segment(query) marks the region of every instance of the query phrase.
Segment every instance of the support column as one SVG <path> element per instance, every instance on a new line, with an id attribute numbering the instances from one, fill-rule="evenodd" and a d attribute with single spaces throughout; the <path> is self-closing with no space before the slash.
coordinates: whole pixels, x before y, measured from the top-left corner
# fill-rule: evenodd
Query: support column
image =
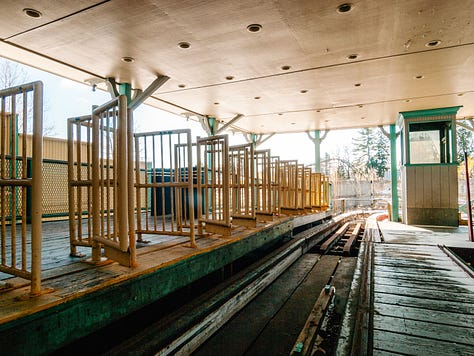
<path id="1" fill-rule="evenodd" d="M 391 168 L 391 186 L 392 208 L 392 221 L 399 222 L 399 206 L 398 189 L 397 180 L 398 182 L 397 171 L 396 146 L 396 137 L 397 139 L 396 130 L 396 124 L 392 124 L 390 127 L 390 146 Z"/>
<path id="2" fill-rule="evenodd" d="M 314 143 L 315 155 L 315 161 L 314 166 L 315 164 L 315 172 L 321 172 L 321 163 L 320 146 L 322 141 L 326 138 L 328 131 L 324 131 L 324 133 L 322 137 L 320 135 L 320 130 L 315 130 L 314 132 L 314 136 L 313 138 L 309 132 L 307 132 L 307 134 L 310 140 Z"/>

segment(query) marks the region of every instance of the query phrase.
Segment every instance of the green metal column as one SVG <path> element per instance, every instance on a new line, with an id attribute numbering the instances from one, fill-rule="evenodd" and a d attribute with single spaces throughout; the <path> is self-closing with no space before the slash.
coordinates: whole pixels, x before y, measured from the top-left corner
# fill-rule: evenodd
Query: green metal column
<path id="1" fill-rule="evenodd" d="M 130 104 L 131 100 L 131 84 L 129 83 L 120 83 L 118 89 L 120 95 L 125 94 L 127 97 L 127 104 Z"/>
<path id="2" fill-rule="evenodd" d="M 314 140 L 315 152 L 315 172 L 321 172 L 320 146 L 321 142 L 320 137 L 320 132 L 319 130 L 315 130 L 314 133 L 315 136 L 313 142 Z"/>
<path id="3" fill-rule="evenodd" d="M 391 172 L 391 176 L 392 208 L 392 221 L 399 222 L 399 201 L 398 197 L 397 176 L 397 170 L 396 147 L 396 124 L 392 124 L 390 127 L 390 142 Z"/>

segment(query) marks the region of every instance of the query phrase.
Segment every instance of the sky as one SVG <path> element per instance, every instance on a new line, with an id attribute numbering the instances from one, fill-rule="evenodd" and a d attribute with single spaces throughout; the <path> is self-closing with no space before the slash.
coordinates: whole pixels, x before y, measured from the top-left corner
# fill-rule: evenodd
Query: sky
<path id="1" fill-rule="evenodd" d="M 47 135 L 62 138 L 67 138 L 67 118 L 81 116 L 90 114 L 92 106 L 104 104 L 111 99 L 110 94 L 100 90 L 92 91 L 91 86 L 60 77 L 34 68 L 18 64 L 25 72 L 26 80 L 30 82 L 40 80 L 44 83 L 44 126 L 47 130 Z M 193 140 L 197 136 L 207 136 L 199 123 L 191 120 L 187 121 L 184 117 L 169 113 L 142 103 L 134 112 L 136 132 L 191 128 Z M 305 132 L 293 134 L 281 134 L 275 135 L 257 148 L 260 149 L 270 149 L 273 156 L 279 156 L 284 160 L 295 160 L 306 165 L 314 163 L 314 145 Z M 345 149 L 340 142 L 349 144 L 356 131 L 352 130 L 340 130 L 336 131 L 330 131 L 321 145 L 321 156 L 323 159 L 328 152 L 332 157 Z M 235 145 L 245 143 L 245 138 L 240 134 L 229 133 L 229 145 Z"/>

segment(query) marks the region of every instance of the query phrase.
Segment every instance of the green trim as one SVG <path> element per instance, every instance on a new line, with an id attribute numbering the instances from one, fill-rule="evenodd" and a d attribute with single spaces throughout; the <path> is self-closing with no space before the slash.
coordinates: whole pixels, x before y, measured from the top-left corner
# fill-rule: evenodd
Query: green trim
<path id="1" fill-rule="evenodd" d="M 452 163 L 428 163 L 416 164 L 406 163 L 402 165 L 406 167 L 419 166 L 458 166 L 459 164 L 458 162 L 454 162 Z"/>
<path id="2" fill-rule="evenodd" d="M 120 83 L 118 88 L 119 94 L 123 95 L 122 94 L 126 95 L 127 99 L 127 104 L 131 103 L 132 99 L 131 98 L 131 89 L 132 91 L 131 84 L 129 83 Z"/>
<path id="3" fill-rule="evenodd" d="M 412 118 L 432 116 L 449 115 L 456 115 L 458 111 L 462 106 L 455 106 L 453 107 L 447 107 L 441 108 L 429 109 L 410 111 L 400 112 L 399 115 L 400 116 L 405 119 Z"/>

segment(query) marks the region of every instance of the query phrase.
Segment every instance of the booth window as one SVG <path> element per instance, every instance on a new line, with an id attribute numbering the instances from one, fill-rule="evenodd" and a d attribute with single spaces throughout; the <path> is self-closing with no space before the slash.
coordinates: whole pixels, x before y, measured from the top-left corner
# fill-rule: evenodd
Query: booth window
<path id="1" fill-rule="evenodd" d="M 409 164 L 441 164 L 452 163 L 453 155 L 451 146 L 452 138 L 452 121 L 437 121 L 433 122 L 413 123 L 409 123 Z"/>

